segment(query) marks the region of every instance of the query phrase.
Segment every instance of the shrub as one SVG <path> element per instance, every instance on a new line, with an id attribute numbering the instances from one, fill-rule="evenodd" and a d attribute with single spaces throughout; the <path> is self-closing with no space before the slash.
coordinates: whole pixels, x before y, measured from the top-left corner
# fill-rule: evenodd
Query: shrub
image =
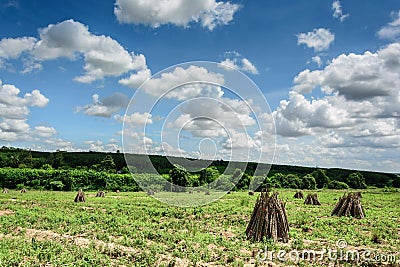
<path id="1" fill-rule="evenodd" d="M 34 179 L 30 181 L 29 185 L 32 187 L 37 189 L 40 185 L 41 181 L 38 179 Z"/>
<path id="2" fill-rule="evenodd" d="M 170 170 L 169 175 L 171 179 L 171 182 L 177 186 L 173 186 L 173 191 L 182 191 L 182 192 L 186 191 L 186 188 L 184 187 L 190 186 L 190 175 L 188 171 L 183 167 L 179 165 L 175 164 L 173 169 Z"/>
<path id="3" fill-rule="evenodd" d="M 354 172 L 356 173 L 351 173 L 348 177 L 346 181 L 346 182 L 351 188 L 358 189 L 366 189 L 367 187 L 366 182 L 365 184 L 365 179 L 361 173 L 359 172 Z"/>
<path id="4" fill-rule="evenodd" d="M 349 186 L 344 182 L 342 182 L 334 180 L 332 181 L 330 181 L 327 186 L 329 190 L 330 189 L 349 189 Z"/>
<path id="5" fill-rule="evenodd" d="M 304 176 L 302 180 L 302 189 L 307 189 L 312 190 L 316 188 L 316 181 L 314 177 L 310 174 L 308 174 Z"/>
<path id="6" fill-rule="evenodd" d="M 61 191 L 63 189 L 64 185 L 62 182 L 63 181 L 51 181 L 50 184 L 51 189 L 55 191 Z"/>
<path id="7" fill-rule="evenodd" d="M 400 188 L 400 177 L 398 174 L 394 180 L 393 179 L 392 185 L 393 187 Z"/>

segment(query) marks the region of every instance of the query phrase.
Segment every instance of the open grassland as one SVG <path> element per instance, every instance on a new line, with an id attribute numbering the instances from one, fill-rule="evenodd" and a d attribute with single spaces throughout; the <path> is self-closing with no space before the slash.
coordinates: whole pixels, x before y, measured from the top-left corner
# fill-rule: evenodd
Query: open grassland
<path id="1" fill-rule="evenodd" d="M 267 245 L 269 250 L 274 250 L 337 249 L 337 240 L 342 239 L 348 243 L 346 249 L 355 249 L 361 251 L 368 249 L 383 255 L 395 255 L 397 262 L 391 266 L 400 266 L 400 192 L 378 189 L 363 190 L 362 202 L 367 217 L 361 220 L 345 217 L 332 217 L 330 214 L 339 197 L 343 195 L 344 191 L 324 190 L 317 191 L 321 206 L 304 205 L 302 200 L 293 198 L 295 190 L 279 190 L 281 199 L 285 200 L 290 227 L 290 240 L 288 244 L 266 241 L 254 244 L 246 239 L 245 230 L 253 209 L 258 192 L 253 197 L 244 192 L 234 192 L 209 205 L 193 208 L 180 208 L 167 206 L 141 192 L 137 193 L 106 193 L 106 198 L 95 198 L 95 192 L 86 192 L 87 199 L 86 203 L 74 203 L 75 192 L 29 191 L 25 194 L 12 190 L 7 194 L 0 194 L 0 266 L 258 266 L 264 266 L 265 262 L 257 262 L 257 253 Z M 279 266 L 293 265 L 308 266 L 326 266 L 331 262 L 326 258 L 322 260 L 312 260 L 298 262 L 273 260 Z M 340 262 L 345 266 L 353 266 L 354 262 Z M 377 266 L 379 264 L 370 262 L 368 266 Z"/>

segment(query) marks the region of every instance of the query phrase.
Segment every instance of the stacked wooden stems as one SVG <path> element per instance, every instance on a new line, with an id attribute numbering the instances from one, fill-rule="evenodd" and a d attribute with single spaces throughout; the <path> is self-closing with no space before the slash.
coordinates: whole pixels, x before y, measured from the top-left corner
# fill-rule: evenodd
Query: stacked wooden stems
<path id="1" fill-rule="evenodd" d="M 317 194 L 308 194 L 305 200 L 304 204 L 313 205 L 321 205 L 321 203 L 319 202 Z"/>
<path id="2" fill-rule="evenodd" d="M 268 191 L 264 192 L 261 192 L 260 196 L 258 196 L 250 221 L 247 227 L 246 232 L 247 238 L 254 241 L 261 241 L 263 237 L 272 239 L 275 241 L 279 241 L 288 242 L 289 238 L 289 228 L 285 206 L 285 203 L 278 198 L 278 193 L 276 192 L 270 195 Z"/>
<path id="3" fill-rule="evenodd" d="M 365 217 L 365 215 L 361 202 L 361 192 L 356 192 L 358 193 L 351 193 L 345 194 L 341 197 L 333 210 L 331 215 L 342 216 L 350 216 L 361 219 Z"/>

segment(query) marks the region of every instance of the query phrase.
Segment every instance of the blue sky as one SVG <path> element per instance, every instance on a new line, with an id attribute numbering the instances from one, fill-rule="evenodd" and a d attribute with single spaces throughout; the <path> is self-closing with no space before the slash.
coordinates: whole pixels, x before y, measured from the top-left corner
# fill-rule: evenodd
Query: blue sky
<path id="1" fill-rule="evenodd" d="M 221 81 L 221 87 L 202 88 L 197 96 L 188 89 L 166 97 L 151 116 L 146 132 L 142 132 L 147 112 L 134 103 L 127 112 L 135 129 L 129 129 L 129 147 L 139 153 L 155 153 L 194 156 L 199 155 L 199 143 L 204 157 L 230 158 L 229 147 L 236 155 L 233 159 L 246 160 L 246 153 L 256 151 L 266 153 L 265 160 L 281 164 L 350 168 L 397 172 L 400 168 L 400 132 L 399 128 L 400 106 L 400 3 L 396 0 L 374 1 L 327 1 L 323 0 L 291 1 L 208 1 L 148 0 L 83 1 L 1 0 L 0 5 L 0 145 L 23 147 L 37 150 L 100 151 L 122 151 L 123 116 L 129 101 L 143 81 L 170 66 L 190 61 L 210 61 L 236 68 L 246 74 L 258 86 L 270 107 L 258 103 L 252 94 L 257 89 L 249 87 L 239 99 L 230 94 L 226 87 L 228 80 Z M 228 137 L 214 124 L 193 121 L 196 111 L 194 105 L 219 112 L 214 119 L 226 124 L 233 132 Z M 202 72 L 201 66 L 183 65 L 177 81 L 187 81 L 181 77 L 209 79 L 215 81 L 218 70 Z M 173 137 L 161 140 L 161 132 L 185 126 L 180 133 L 182 149 L 173 146 Z M 230 105 L 242 126 L 248 127 L 248 134 L 242 135 L 232 122 L 231 114 L 219 110 L 224 105 Z M 208 107 L 209 102 L 190 103 L 189 99 L 206 96 L 222 100 L 217 106 Z M 150 85 L 143 90 L 143 97 L 154 97 L 163 90 Z M 175 84 L 159 76 L 153 78 L 154 84 Z M 246 104 L 255 109 L 255 114 L 244 108 Z M 165 71 L 172 75 L 176 69 L 172 67 Z M 259 120 L 262 125 L 258 129 L 253 121 Z M 276 152 L 272 160 L 273 146 L 276 140 Z M 188 124 L 179 122 L 186 118 Z"/>

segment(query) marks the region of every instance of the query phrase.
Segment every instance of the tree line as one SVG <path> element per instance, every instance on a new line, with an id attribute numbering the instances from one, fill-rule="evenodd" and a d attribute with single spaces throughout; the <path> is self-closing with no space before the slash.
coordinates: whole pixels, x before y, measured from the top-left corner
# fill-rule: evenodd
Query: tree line
<path id="1" fill-rule="evenodd" d="M 0 186 L 12 189 L 26 187 L 37 189 L 56 190 L 74 190 L 81 188 L 88 190 L 94 190 L 101 189 L 127 191 L 136 191 L 141 190 L 136 181 L 140 181 L 141 185 L 152 184 L 155 180 L 159 181 L 154 190 L 171 190 L 180 191 L 179 187 L 172 187 L 167 181 L 179 186 L 194 187 L 210 184 L 214 188 L 222 190 L 242 190 L 249 189 L 249 184 L 261 180 L 259 190 L 270 188 L 317 189 L 323 188 L 336 189 L 346 189 L 351 188 L 362 189 L 368 186 L 383 187 L 400 187 L 400 180 L 399 175 L 386 173 L 359 171 L 340 169 L 328 169 L 281 165 L 261 166 L 266 169 L 271 168 L 267 176 L 254 176 L 254 171 L 258 164 L 249 163 L 243 173 L 239 168 L 228 174 L 224 173 L 229 163 L 221 160 L 215 161 L 208 167 L 196 173 L 191 173 L 181 166 L 171 164 L 164 156 L 149 156 L 152 164 L 162 177 L 150 174 L 146 169 L 144 162 L 146 155 L 134 155 L 135 167 L 126 165 L 123 153 L 73 152 L 58 151 L 54 152 L 40 152 L 15 148 L 1 147 L 0 152 Z"/>

